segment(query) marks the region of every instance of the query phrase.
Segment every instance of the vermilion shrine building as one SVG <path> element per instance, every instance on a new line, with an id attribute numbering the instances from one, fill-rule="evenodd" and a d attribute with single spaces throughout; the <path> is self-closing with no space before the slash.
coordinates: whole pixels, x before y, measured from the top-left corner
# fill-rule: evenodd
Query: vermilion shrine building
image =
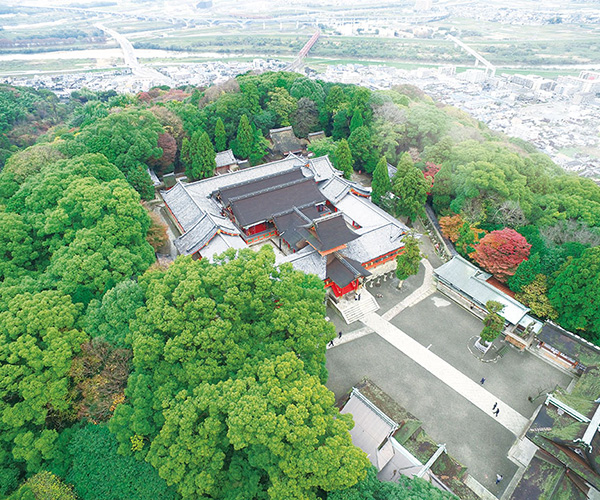
<path id="1" fill-rule="evenodd" d="M 182 234 L 173 242 L 180 254 L 191 255 L 195 258 L 211 258 L 230 248 L 239 249 L 261 243 L 271 244 L 276 251 L 277 263 L 290 262 L 297 270 L 318 275 L 336 299 L 357 289 L 365 277 L 392 270 L 395 266 L 395 258 L 403 249 L 402 237 L 408 230 L 403 224 L 370 202 L 370 190 L 343 178 L 342 173 L 334 168 L 327 156 L 309 159 L 289 154 L 285 159 L 189 183 L 180 182 L 162 194 L 168 210 Z"/>

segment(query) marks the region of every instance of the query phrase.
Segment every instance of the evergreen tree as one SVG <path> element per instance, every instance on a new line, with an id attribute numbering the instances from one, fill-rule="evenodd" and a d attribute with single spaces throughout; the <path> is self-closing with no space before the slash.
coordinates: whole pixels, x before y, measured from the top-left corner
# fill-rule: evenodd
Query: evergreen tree
<path id="1" fill-rule="evenodd" d="M 418 274 L 419 264 L 422 257 L 417 239 L 410 233 L 403 238 L 404 248 L 403 252 L 396 257 L 396 275 L 400 280 L 404 280 L 413 275 Z"/>
<path id="2" fill-rule="evenodd" d="M 373 173 L 371 198 L 373 202 L 379 205 L 382 197 L 385 197 L 391 188 L 391 184 L 388 171 L 386 158 L 382 157 L 378 163 Z"/>
<path id="3" fill-rule="evenodd" d="M 201 136 L 198 146 L 198 152 L 201 178 L 207 178 L 213 176 L 216 165 L 215 159 L 216 155 L 214 148 L 210 140 L 208 133 L 204 132 Z"/>
<path id="4" fill-rule="evenodd" d="M 532 283 L 541 272 L 540 254 L 536 252 L 530 259 L 521 261 L 514 275 L 508 278 L 507 284 L 513 292 L 520 292 L 522 288 Z"/>
<path id="5" fill-rule="evenodd" d="M 371 174 L 374 170 L 377 162 L 377 158 L 373 144 L 371 134 L 367 126 L 362 126 L 354 130 L 349 136 L 348 141 L 354 162 L 354 166 L 355 170 L 364 171 Z"/>
<path id="6" fill-rule="evenodd" d="M 256 128 L 254 135 L 254 141 L 251 150 L 250 154 L 249 159 L 252 165 L 256 165 L 259 164 L 267 153 L 269 144 L 267 140 L 265 139 L 261 130 Z"/>
<path id="7" fill-rule="evenodd" d="M 350 124 L 350 132 L 352 132 L 358 128 L 359 127 L 363 127 L 364 123 L 363 117 L 361 112 L 359 109 L 355 109 Z"/>
<path id="8" fill-rule="evenodd" d="M 234 154 L 238 157 L 244 159 L 249 158 L 254 140 L 254 135 L 247 116 L 244 114 L 241 118 L 239 124 L 236 138 Z"/>
<path id="9" fill-rule="evenodd" d="M 349 133 L 348 122 L 348 116 L 347 111 L 344 107 L 336 113 L 333 118 L 332 137 L 335 140 L 339 140 L 348 137 Z"/>
<path id="10" fill-rule="evenodd" d="M 404 153 L 401 158 L 395 175 L 392 184 L 392 191 L 396 198 L 395 204 L 397 212 L 401 215 L 407 216 L 409 221 L 422 213 L 427 196 L 427 192 L 429 185 L 424 176 L 422 171 L 414 166 L 412 159 L 408 153 Z"/>
<path id="11" fill-rule="evenodd" d="M 353 161 L 351 152 L 348 143 L 346 139 L 342 139 L 339 143 L 335 151 L 335 158 L 337 163 L 336 168 L 340 170 L 344 173 L 344 178 L 350 179 L 353 170 L 352 165 Z"/>
<path id="12" fill-rule="evenodd" d="M 488 313 L 483 320 L 484 327 L 480 335 L 481 340 L 486 343 L 493 342 L 502 332 L 504 325 L 504 318 L 498 314 L 504 307 L 501 303 L 491 300 L 486 302 L 486 308 Z"/>
<path id="13" fill-rule="evenodd" d="M 221 118 L 219 117 L 216 123 L 215 128 L 215 148 L 217 152 L 221 152 L 227 150 L 227 138 L 225 130 L 224 124 Z"/>

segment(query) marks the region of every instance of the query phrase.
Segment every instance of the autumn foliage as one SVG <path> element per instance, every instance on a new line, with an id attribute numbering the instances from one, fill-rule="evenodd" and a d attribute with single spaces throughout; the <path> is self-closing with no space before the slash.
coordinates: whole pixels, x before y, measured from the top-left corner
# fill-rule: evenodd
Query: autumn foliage
<path id="1" fill-rule="evenodd" d="M 475 247 L 475 251 L 471 257 L 483 268 L 494 275 L 499 281 L 506 282 L 508 278 L 516 272 L 517 268 L 522 261 L 528 258 L 531 246 L 524 237 L 512 229 L 506 228 L 505 229 L 493 231 L 483 237 Z"/>
<path id="2" fill-rule="evenodd" d="M 439 219 L 439 224 L 443 235 L 449 239 L 454 243 L 458 240 L 460 234 L 459 232 L 465 221 L 460 214 L 458 214 L 451 216 L 444 216 Z"/>
<path id="3" fill-rule="evenodd" d="M 427 194 L 430 195 L 433 188 L 435 177 L 440 170 L 441 166 L 436 164 L 432 162 L 427 162 L 424 170 L 423 171 L 424 176 L 430 185 Z"/>

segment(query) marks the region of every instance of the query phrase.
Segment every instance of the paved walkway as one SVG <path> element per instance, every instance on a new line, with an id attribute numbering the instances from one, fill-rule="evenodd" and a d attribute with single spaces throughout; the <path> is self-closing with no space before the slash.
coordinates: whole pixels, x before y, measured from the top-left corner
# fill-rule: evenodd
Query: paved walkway
<path id="1" fill-rule="evenodd" d="M 476 381 L 472 380 L 441 358 L 430 351 L 399 329 L 377 314 L 371 313 L 361 320 L 365 325 L 375 331 L 377 334 L 461 395 L 517 436 L 521 435 L 529 423 L 527 419 L 497 398 Z M 497 418 L 492 413 L 493 403 L 498 403 L 500 411 Z"/>
<path id="2" fill-rule="evenodd" d="M 405 309 L 419 302 L 435 292 L 436 290 L 436 286 L 433 277 L 433 267 L 429 261 L 425 258 L 421 260 L 421 262 L 425 268 L 425 274 L 422 285 L 416 290 L 402 301 L 382 315 L 385 320 L 389 321 Z"/>

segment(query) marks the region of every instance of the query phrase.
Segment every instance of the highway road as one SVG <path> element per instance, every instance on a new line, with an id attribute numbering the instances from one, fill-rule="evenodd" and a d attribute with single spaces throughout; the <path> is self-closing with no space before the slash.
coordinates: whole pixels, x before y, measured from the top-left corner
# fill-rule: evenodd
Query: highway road
<path id="1" fill-rule="evenodd" d="M 132 74 L 137 78 L 153 80 L 154 82 L 171 86 L 175 86 L 174 82 L 167 76 L 149 67 L 140 64 L 135 54 L 135 50 L 133 46 L 126 37 L 111 29 L 106 27 L 98 22 L 95 26 L 115 39 L 121 47 L 125 64 L 132 70 Z"/>

